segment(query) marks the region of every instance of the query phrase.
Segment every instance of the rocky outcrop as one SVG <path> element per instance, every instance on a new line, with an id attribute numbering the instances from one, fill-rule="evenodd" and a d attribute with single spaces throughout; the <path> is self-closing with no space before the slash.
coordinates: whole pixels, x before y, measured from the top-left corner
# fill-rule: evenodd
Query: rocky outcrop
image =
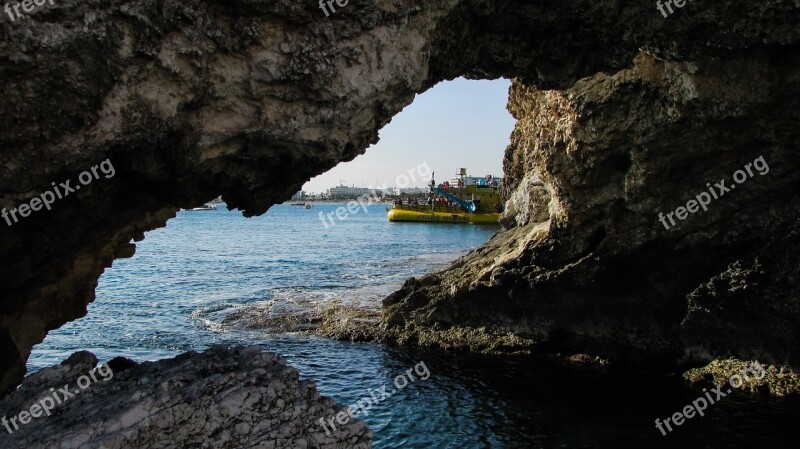
<path id="1" fill-rule="evenodd" d="M 8 419 L 15 418 L 13 423 L 3 421 L 7 428 L 0 429 L 0 446 L 5 447 L 82 449 L 99 447 L 124 449 L 134 447 L 161 448 L 191 447 L 206 448 L 371 448 L 371 434 L 362 422 L 355 420 L 326 432 L 318 420 L 335 416 L 340 410 L 331 399 L 319 395 L 313 382 L 299 379 L 297 371 L 273 354 L 263 352 L 260 347 L 236 348 L 214 347 L 203 353 L 188 353 L 169 360 L 137 364 L 114 360 L 97 368 L 97 358 L 90 353 L 77 353 L 58 366 L 44 369 L 28 377 L 20 388 L 0 402 L 0 408 Z M 38 404 L 45 404 L 46 414 Z M 34 417 L 21 415 L 30 412 Z"/>
<path id="2" fill-rule="evenodd" d="M 505 322 L 512 311 L 525 319 L 518 332 L 568 346 L 628 353 L 632 356 L 675 359 L 682 351 L 677 342 L 686 341 L 695 355 L 709 352 L 709 339 L 675 338 L 688 307 L 685 296 L 741 258 L 752 258 L 758 232 L 784 237 L 793 206 L 788 189 L 792 178 L 793 104 L 796 85 L 793 50 L 798 42 L 797 3 L 783 0 L 690 3 L 665 20 L 650 0 L 567 0 L 555 2 L 460 0 L 353 0 L 327 18 L 314 0 L 140 0 L 134 1 L 62 0 L 35 10 L 27 20 L 1 22 L 0 61 L 4 99 L 0 104 L 0 208 L 16 208 L 78 174 L 107 159 L 115 167 L 115 176 L 98 180 L 11 225 L 0 222 L 0 391 L 7 391 L 22 380 L 29 351 L 50 330 L 85 315 L 100 273 L 116 258 L 129 257 L 145 232 L 164 225 L 179 207 L 195 206 L 221 194 L 228 205 L 252 216 L 285 199 L 311 177 L 356 156 L 377 139 L 378 130 L 419 94 L 444 79 L 517 77 L 511 104 L 521 121 L 506 165 L 514 215 L 506 218 L 524 238 L 512 251 L 499 251 L 487 278 L 444 285 L 461 313 L 424 316 L 441 289 L 414 296 L 407 288 L 390 302 L 389 323 L 466 321 L 481 326 Z M 685 225 L 696 230 L 657 234 L 651 213 L 674 204 L 686 190 L 666 190 L 694 178 L 701 189 L 715 170 L 733 170 L 760 147 L 775 172 L 747 185 L 752 190 Z M 685 330 L 709 318 L 701 310 L 717 290 L 736 293 L 723 285 L 730 277 L 722 276 L 710 288 L 697 290 Z M 764 199 L 725 223 L 729 229 L 695 227 L 731 217 L 734 203 Z M 687 258 L 666 257 L 672 265 L 654 265 L 662 253 L 686 254 Z M 480 303 L 504 306 L 478 316 Z M 628 69 L 642 48 L 638 69 Z M 617 297 L 616 282 L 628 285 Z M 743 260 L 743 267 L 756 267 L 753 260 Z M 744 300 L 739 311 L 755 307 Z"/>
<path id="3" fill-rule="evenodd" d="M 798 46 L 740 51 L 724 57 L 692 62 L 668 62 L 642 51 L 631 69 L 585 78 L 563 92 L 541 91 L 516 82 L 508 105 L 518 122 L 505 158 L 507 208 L 504 223 L 511 228 L 443 272 L 410 283 L 386 300 L 386 324 L 408 340 L 424 328 L 485 327 L 496 334 L 510 333 L 529 340 L 531 352 L 585 353 L 639 366 L 666 368 L 729 356 L 797 366 L 800 362 L 800 314 L 797 247 L 800 205 L 795 191 L 800 184 L 800 136 Z M 680 206 L 694 211 L 673 213 Z"/>

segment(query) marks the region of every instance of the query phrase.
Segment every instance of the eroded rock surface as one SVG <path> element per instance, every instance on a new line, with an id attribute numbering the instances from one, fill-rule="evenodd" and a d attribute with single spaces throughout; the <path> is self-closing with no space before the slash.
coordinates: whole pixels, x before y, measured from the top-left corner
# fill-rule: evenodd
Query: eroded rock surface
<path id="1" fill-rule="evenodd" d="M 96 380 L 80 391 L 78 378 L 95 369 L 98 360 L 89 353 L 78 353 L 61 365 L 41 370 L 27 378 L 19 388 L 0 402 L 0 412 L 9 418 L 29 409 L 43 397 L 52 395 L 50 388 L 54 388 L 63 402 L 52 410 L 50 417 L 44 414 L 23 425 L 17 419 L 18 431 L 10 424 L 13 434 L 0 428 L 0 447 L 81 449 L 108 448 L 184 448 L 324 448 L 333 449 L 370 448 L 372 434 L 362 422 L 353 420 L 326 433 L 318 419 L 334 417 L 340 410 L 332 399 L 319 395 L 313 382 L 299 379 L 297 371 L 273 354 L 264 352 L 258 347 L 237 348 L 231 349 L 219 346 L 202 353 L 187 353 L 173 359 L 139 364 L 113 373 L 103 370 L 95 374 Z M 69 398 L 58 390 L 67 385 L 70 392 L 81 392 Z"/>
<path id="2" fill-rule="evenodd" d="M 483 328 L 498 335 L 512 334 L 528 340 L 531 352 L 586 353 L 637 366 L 666 368 L 730 356 L 796 366 L 800 363 L 800 319 L 798 239 L 800 151 L 800 62 L 796 45 L 738 52 L 700 62 L 669 62 L 642 51 L 632 69 L 586 78 L 563 92 L 537 90 L 516 82 L 508 105 L 518 122 L 505 158 L 507 210 L 503 221 L 509 228 L 446 271 L 412 282 L 386 300 L 386 325 L 404 340 L 432 340 L 426 334 L 432 328 L 450 332 L 459 327 Z M 665 215 L 695 199 L 695 212 L 683 217 Z"/>

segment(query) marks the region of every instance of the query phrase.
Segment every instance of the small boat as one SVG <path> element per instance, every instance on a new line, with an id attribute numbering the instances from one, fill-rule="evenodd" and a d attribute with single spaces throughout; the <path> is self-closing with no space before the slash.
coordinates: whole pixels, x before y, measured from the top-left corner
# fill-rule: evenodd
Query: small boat
<path id="1" fill-rule="evenodd" d="M 211 203 L 207 203 L 203 205 L 204 206 L 194 208 L 186 209 L 182 209 L 180 210 L 187 211 L 208 211 L 215 210 L 217 209 L 216 204 Z"/>
<path id="2" fill-rule="evenodd" d="M 312 203 L 305 203 L 305 209 L 310 209 L 314 206 L 313 205 Z"/>
<path id="3" fill-rule="evenodd" d="M 306 205 L 306 203 L 300 202 L 294 202 L 290 205 L 293 206 L 302 207 Z"/>

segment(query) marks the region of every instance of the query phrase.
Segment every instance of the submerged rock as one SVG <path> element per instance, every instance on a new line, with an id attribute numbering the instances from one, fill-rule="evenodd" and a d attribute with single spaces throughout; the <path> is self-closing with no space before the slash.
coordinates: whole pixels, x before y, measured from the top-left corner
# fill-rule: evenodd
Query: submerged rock
<path id="1" fill-rule="evenodd" d="M 16 426 L 10 423 L 11 435 L 5 428 L 0 434 L 0 447 L 82 449 L 99 448 L 170 448 L 183 447 L 236 449 L 241 448 L 370 448 L 372 435 L 362 422 L 354 420 L 328 434 L 320 424 L 319 419 L 334 416 L 341 410 L 332 399 L 319 395 L 313 382 L 299 379 L 298 372 L 275 355 L 256 347 L 229 348 L 216 346 L 203 353 L 190 352 L 172 359 L 138 364 L 118 361 L 97 367 L 97 358 L 89 353 L 78 353 L 60 365 L 44 369 L 26 378 L 22 385 L 0 403 L 0 409 L 7 419 L 15 418 Z M 23 424 L 18 417 L 27 411 L 35 411 L 35 404 L 57 393 L 62 403 Z M 126 367 L 124 371 L 112 372 L 109 366 Z M 85 376 L 92 381 L 78 379 Z M 88 374 L 94 369 L 94 377 Z"/>

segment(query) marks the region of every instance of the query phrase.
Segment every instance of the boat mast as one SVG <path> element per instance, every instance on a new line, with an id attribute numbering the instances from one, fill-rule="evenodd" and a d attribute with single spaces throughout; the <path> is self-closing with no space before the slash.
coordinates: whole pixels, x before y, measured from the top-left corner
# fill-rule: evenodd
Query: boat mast
<path id="1" fill-rule="evenodd" d="M 431 180 L 428 184 L 429 188 L 430 188 L 428 201 L 430 205 L 431 209 L 431 213 L 433 213 L 435 209 L 434 192 L 436 186 L 435 177 L 435 170 L 432 174 Z"/>

